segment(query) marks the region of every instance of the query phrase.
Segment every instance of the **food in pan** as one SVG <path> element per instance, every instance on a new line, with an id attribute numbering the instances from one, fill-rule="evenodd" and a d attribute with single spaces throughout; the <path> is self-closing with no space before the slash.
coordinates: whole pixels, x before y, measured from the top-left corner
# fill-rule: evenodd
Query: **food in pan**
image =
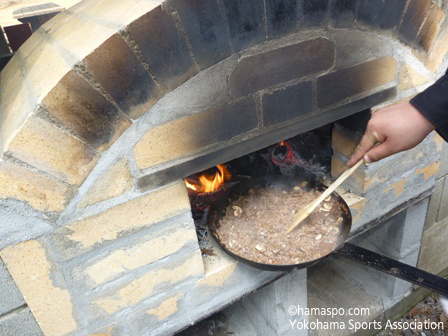
<path id="1" fill-rule="evenodd" d="M 216 232 L 222 244 L 233 253 L 246 259 L 265 264 L 282 265 L 298 264 L 314 260 L 329 254 L 341 243 L 339 239 L 343 221 L 342 208 L 334 198 L 329 197 L 322 202 L 314 212 L 295 229 L 287 235 L 287 230 L 293 221 L 298 211 L 322 194 L 316 191 L 306 191 L 298 185 L 290 190 L 284 190 L 273 188 L 250 189 L 246 195 L 241 196 L 230 202 L 226 209 L 226 213 L 220 220 Z"/>

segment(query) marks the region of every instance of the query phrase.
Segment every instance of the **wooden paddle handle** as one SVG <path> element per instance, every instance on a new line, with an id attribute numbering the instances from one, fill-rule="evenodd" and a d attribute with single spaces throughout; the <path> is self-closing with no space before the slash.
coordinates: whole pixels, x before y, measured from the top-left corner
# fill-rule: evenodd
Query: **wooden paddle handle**
<path id="1" fill-rule="evenodd" d="M 363 158 L 356 164 L 347 170 L 333 183 L 316 199 L 306 206 L 299 211 L 294 222 L 288 229 L 287 233 L 289 233 L 295 228 L 314 211 L 319 204 L 325 199 L 350 176 L 358 167 L 364 163 Z"/>

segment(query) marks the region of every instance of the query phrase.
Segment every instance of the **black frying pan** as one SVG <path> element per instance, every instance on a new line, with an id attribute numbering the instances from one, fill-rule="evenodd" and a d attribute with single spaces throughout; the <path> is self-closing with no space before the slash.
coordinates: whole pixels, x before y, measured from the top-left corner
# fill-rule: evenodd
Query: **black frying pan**
<path id="1" fill-rule="evenodd" d="M 280 265 L 266 264 L 253 261 L 232 252 L 221 242 L 217 233 L 219 226 L 220 219 L 225 215 L 228 204 L 234 199 L 247 193 L 249 189 L 266 188 L 279 188 L 283 190 L 290 190 L 295 186 L 300 185 L 307 190 L 315 190 L 322 191 L 326 188 L 315 179 L 311 178 L 279 176 L 265 176 L 242 182 L 231 187 L 224 191 L 221 196 L 212 204 L 207 217 L 207 223 L 213 236 L 217 242 L 229 255 L 246 264 L 259 269 L 273 271 L 285 271 L 293 269 L 307 268 L 317 263 L 333 252 L 368 266 L 423 287 L 428 288 L 445 296 L 448 296 L 448 280 L 368 250 L 345 242 L 350 232 L 352 223 L 352 218 L 350 210 L 344 199 L 335 192 L 332 193 L 332 198 L 337 201 L 342 213 L 343 220 L 336 248 L 328 254 L 317 259 L 297 264 Z"/>

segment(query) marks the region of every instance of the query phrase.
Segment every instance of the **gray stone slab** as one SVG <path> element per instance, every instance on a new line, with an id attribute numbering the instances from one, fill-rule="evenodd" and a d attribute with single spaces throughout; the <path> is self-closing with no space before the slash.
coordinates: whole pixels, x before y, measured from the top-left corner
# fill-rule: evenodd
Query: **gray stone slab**
<path id="1" fill-rule="evenodd" d="M 440 167 L 439 170 L 438 177 L 442 177 L 448 174 L 448 142 L 444 142 L 443 145 L 441 155 Z"/>
<path id="2" fill-rule="evenodd" d="M 302 321 L 308 317 L 301 314 L 298 307 L 307 308 L 307 272 L 305 268 L 301 270 L 293 270 L 288 274 L 272 283 L 252 293 L 234 305 L 228 312 L 224 309 L 224 314 L 232 316 L 236 310 L 240 313 L 237 319 L 250 325 L 254 328 L 258 335 L 277 335 L 281 336 L 292 335 L 307 335 L 307 330 L 303 330 L 293 329 L 290 320 L 297 322 Z M 296 313 L 289 308 L 293 306 L 297 309 Z"/>
<path id="3" fill-rule="evenodd" d="M 444 189 L 445 181 L 445 177 L 437 179 L 435 185 L 435 189 L 430 197 L 425 224 L 425 230 L 429 229 L 431 226 L 437 222 L 442 196 Z"/>
<path id="4" fill-rule="evenodd" d="M 52 226 L 49 224 L 50 220 L 46 215 L 38 212 L 28 205 L 15 201 L 6 199 L 6 200 L 0 201 L 0 250 L 7 246 L 16 244 L 48 233 L 52 231 Z"/>
<path id="5" fill-rule="evenodd" d="M 439 210 L 437 218 L 437 222 L 439 222 L 443 220 L 448 217 L 448 184 L 445 182 L 443 189 L 443 190 L 439 207 Z"/>
<path id="6" fill-rule="evenodd" d="M 20 292 L 12 278 L 10 274 L 2 260 L 0 258 L 0 316 L 17 308 L 25 304 L 23 297 Z"/>
<path id="7" fill-rule="evenodd" d="M 446 243 L 448 240 L 448 219 L 444 220 L 435 224 L 430 228 L 424 232 L 418 266 L 419 267 L 431 273 L 438 274 L 448 268 L 448 254 L 446 251 Z"/>
<path id="8" fill-rule="evenodd" d="M 358 243 L 361 247 L 372 248 L 392 258 L 399 259 L 405 258 L 414 251 L 419 249 L 423 232 L 428 202 L 428 198 L 426 198 L 411 206 L 406 210 L 402 211 L 376 227 L 360 236 L 354 239 L 354 243 Z"/>
<path id="9" fill-rule="evenodd" d="M 331 257 L 315 266 L 310 268 L 308 272 L 308 308 L 314 308 L 337 309 L 341 308 L 348 313 L 349 308 L 365 308 L 369 309 L 369 314 L 353 316 L 338 314 L 334 316 L 322 315 L 314 315 L 310 316 L 310 322 L 315 322 L 318 320 L 322 322 L 336 322 L 338 326 L 343 323 L 346 328 L 336 330 L 333 327 L 330 331 L 322 329 L 310 331 L 310 335 L 329 336 L 338 335 L 352 335 L 353 331 L 349 329 L 349 319 L 360 323 L 370 321 L 378 316 L 384 311 L 380 299 L 366 292 L 363 287 L 369 285 L 359 281 L 358 277 L 350 277 L 356 270 L 350 271 L 346 264 L 343 263 L 347 260 L 341 258 L 341 264 L 334 263 L 335 258 Z M 370 335 L 375 332 L 373 324 L 370 330 Z"/>
<path id="10" fill-rule="evenodd" d="M 16 310 L 4 316 L 0 317 L 0 335 L 5 336 L 44 336 L 34 317 L 28 307 L 24 307 Z"/>

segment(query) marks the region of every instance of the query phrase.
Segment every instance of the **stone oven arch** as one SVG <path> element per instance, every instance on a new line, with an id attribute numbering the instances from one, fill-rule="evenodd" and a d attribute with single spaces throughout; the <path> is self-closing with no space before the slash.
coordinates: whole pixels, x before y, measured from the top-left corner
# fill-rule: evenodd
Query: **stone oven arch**
<path id="1" fill-rule="evenodd" d="M 2 159 L 0 163 L 0 213 L 19 226 L 14 228 L 6 222 L 0 223 L 0 253 L 11 272 L 43 331 L 49 334 L 62 334 L 86 330 L 145 300 L 154 293 L 149 291 L 141 297 L 134 297 L 125 283 L 130 276 L 124 269 L 98 276 L 116 262 L 132 269 L 131 262 L 115 255 L 101 264 L 94 252 L 107 257 L 103 246 L 120 247 L 120 238 L 137 234 L 137 239 L 153 226 L 167 234 L 159 223 L 173 217 L 181 222 L 170 223 L 189 238 L 177 247 L 191 254 L 184 267 L 188 280 L 217 282 L 204 271 L 191 220 L 184 216 L 188 209 L 186 191 L 180 180 L 185 176 L 317 126 L 323 118 L 330 122 L 367 108 L 404 99 L 422 89 L 438 76 L 447 50 L 448 31 L 444 13 L 435 2 L 415 0 L 347 2 L 340 1 L 236 0 L 96 1 L 84 0 L 41 27 L 19 50 L 1 74 L 0 107 Z M 44 302 L 19 274 L 19 268 L 31 264 L 34 252 L 49 259 L 40 271 L 43 278 L 54 271 L 64 279 L 56 282 L 64 294 L 59 309 L 65 313 L 66 330 L 54 330 L 55 316 L 44 312 Z M 75 298 L 94 288 L 102 288 L 114 280 L 121 289 L 116 296 L 108 298 L 106 294 L 85 298 Z M 162 281 L 176 283 L 179 279 L 161 267 Z M 83 318 L 80 310 L 93 306 L 93 317 Z M 134 267 L 139 276 L 143 267 L 155 260 L 149 259 Z M 47 283 L 49 294 L 57 290 Z M 144 215 L 141 209 L 149 209 L 151 216 Z M 245 149 L 234 150 L 240 143 Z M 209 153 L 206 162 L 200 158 Z"/>

